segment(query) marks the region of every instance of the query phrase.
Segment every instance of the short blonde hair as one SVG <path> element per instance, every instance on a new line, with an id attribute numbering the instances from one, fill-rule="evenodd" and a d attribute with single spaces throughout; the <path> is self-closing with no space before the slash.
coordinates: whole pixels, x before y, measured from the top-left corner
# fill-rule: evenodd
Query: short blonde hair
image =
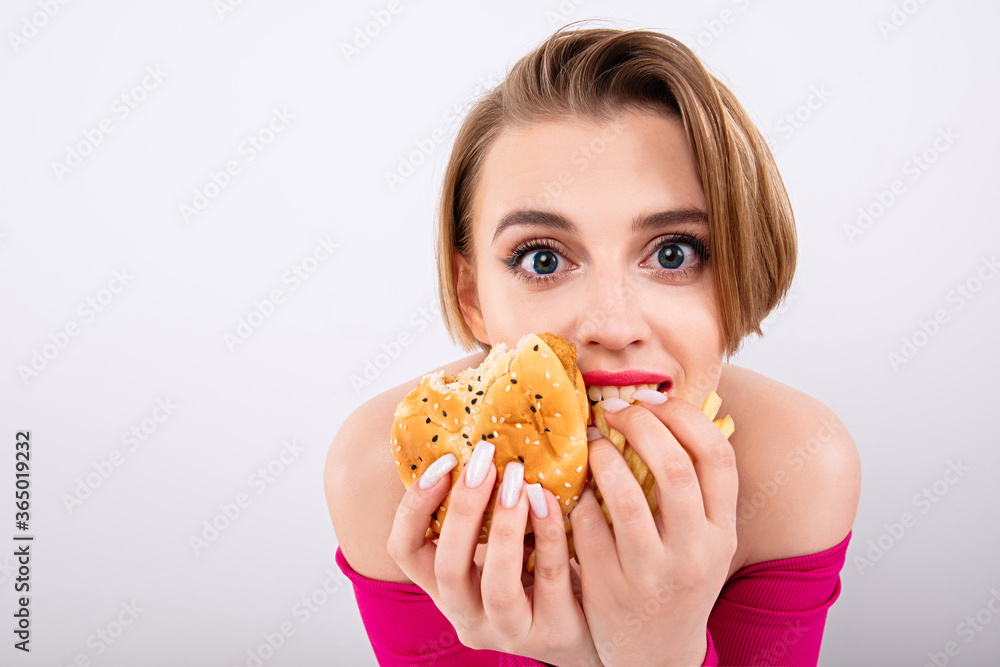
<path id="1" fill-rule="evenodd" d="M 750 332 L 762 335 L 760 323 L 788 292 L 796 265 L 796 232 L 789 199 L 767 143 L 729 89 L 713 76 L 687 47 L 673 37 L 650 31 L 603 28 L 565 29 L 556 32 L 513 66 L 504 80 L 475 104 L 459 129 L 444 176 L 438 224 L 437 250 L 439 293 L 445 325 L 454 341 L 467 350 L 490 345 L 476 340 L 461 312 L 453 257 L 456 251 L 472 266 L 472 208 L 485 157 L 499 134 L 506 128 L 574 116 L 606 121 L 625 111 L 657 111 L 680 119 L 696 158 L 696 167 L 706 199 L 712 255 L 710 263 L 718 300 L 726 355 L 733 355 Z"/>

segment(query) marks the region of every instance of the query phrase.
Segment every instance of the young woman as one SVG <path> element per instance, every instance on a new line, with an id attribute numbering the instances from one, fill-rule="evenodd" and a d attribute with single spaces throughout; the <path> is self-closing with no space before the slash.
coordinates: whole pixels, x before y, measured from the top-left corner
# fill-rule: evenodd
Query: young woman
<path id="1" fill-rule="evenodd" d="M 559 502 L 539 485 L 526 486 L 516 462 L 505 469 L 487 546 L 476 543 L 497 473 L 489 443 L 480 444 L 458 478 L 438 544 L 424 538 L 432 514 L 448 491 L 454 455 L 445 456 L 405 490 L 386 445 L 395 407 L 420 380 L 409 382 L 362 405 L 344 423 L 332 444 L 326 468 L 326 492 L 338 542 L 337 562 L 353 583 L 363 621 L 380 664 L 511 665 L 585 665 L 816 664 L 828 607 L 835 601 L 860 489 L 859 458 L 850 436 L 828 407 L 793 389 L 725 361 L 787 292 L 795 269 L 795 225 L 784 188 L 767 145 L 735 98 L 681 43 L 655 32 L 564 28 L 515 65 L 504 82 L 478 102 L 460 128 L 445 176 L 438 234 L 440 296 L 447 326 L 460 345 L 481 350 L 445 368 L 447 374 L 478 365 L 493 344 L 514 346 L 525 333 L 551 331 L 573 341 L 590 395 L 603 401 L 609 424 L 623 433 L 655 477 L 660 513 L 654 517 L 618 449 L 592 431 L 588 462 L 613 519 L 613 532 L 592 492 L 585 492 L 569 515 L 579 564 L 569 559 Z M 737 425 L 728 442 L 698 408 L 713 389 Z M 522 578 L 523 535 L 529 520 L 535 532 L 536 570 Z"/>

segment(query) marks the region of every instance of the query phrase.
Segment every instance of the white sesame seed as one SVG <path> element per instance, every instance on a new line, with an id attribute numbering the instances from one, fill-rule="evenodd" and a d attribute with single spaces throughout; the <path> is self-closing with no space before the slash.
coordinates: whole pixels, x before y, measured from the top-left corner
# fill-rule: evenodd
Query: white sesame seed
<path id="1" fill-rule="evenodd" d="M 532 443 L 535 445 L 539 445 L 540 444 L 538 440 L 536 440 Z"/>
<path id="2" fill-rule="evenodd" d="M 505 417 L 501 417 L 499 421 L 500 423 L 504 423 L 505 421 Z"/>
<path id="3" fill-rule="evenodd" d="M 563 485 L 568 488 L 571 488 L 571 484 L 568 482 L 567 482 Z"/>
<path id="4" fill-rule="evenodd" d="M 575 501 L 579 499 L 579 496 L 574 496 L 572 500 Z"/>
<path id="5" fill-rule="evenodd" d="M 563 453 L 562 458 L 567 459 L 565 458 L 569 458 L 569 454 L 567 453 Z"/>
<path id="6" fill-rule="evenodd" d="M 514 379 L 516 379 L 516 373 L 514 372 L 511 373 L 511 378 Z"/>
<path id="7" fill-rule="evenodd" d="M 576 442 L 576 438 L 575 436 L 571 436 L 570 438 L 570 442 Z"/>
<path id="8" fill-rule="evenodd" d="M 562 417 L 561 413 L 556 413 L 553 415 L 557 418 L 561 418 Z"/>
<path id="9" fill-rule="evenodd" d="M 536 410 L 541 410 L 541 407 L 540 402 L 536 402 Z M 558 417 L 558 414 L 557 415 Z"/>
<path id="10" fill-rule="evenodd" d="M 434 408 L 436 411 L 439 407 L 439 404 L 437 403 L 434 404 Z"/>
<path id="11" fill-rule="evenodd" d="M 411 472 L 411 478 L 414 479 L 416 478 L 416 476 L 415 472 Z"/>
<path id="12" fill-rule="evenodd" d="M 494 431 L 493 434 L 494 437 L 498 437 L 498 435 L 499 435 L 497 431 Z"/>
<path id="13" fill-rule="evenodd" d="M 543 358 L 547 358 L 547 355 L 545 353 L 541 353 L 541 355 Z"/>
<path id="14" fill-rule="evenodd" d="M 553 383 L 553 387 L 556 388 L 558 388 L 560 385 L 560 383 Z"/>
<path id="15" fill-rule="evenodd" d="M 540 480 L 544 480 L 544 473 L 540 472 L 538 473 L 538 477 Z"/>
<path id="16" fill-rule="evenodd" d="M 497 423 L 498 421 L 496 415 L 492 416 L 492 421 L 493 423 Z"/>
<path id="17" fill-rule="evenodd" d="M 505 391 L 510 391 L 510 386 L 509 384 L 505 387 Z"/>
<path id="18" fill-rule="evenodd" d="M 455 425 L 458 425 L 459 423 L 459 421 L 456 417 L 454 420 Z"/>
<path id="19" fill-rule="evenodd" d="M 557 469 L 554 469 L 555 474 L 562 474 L 560 469 L 556 468 Z"/>
<path id="20" fill-rule="evenodd" d="M 580 466 L 576 469 L 577 474 L 578 473 L 582 472 L 583 468 L 584 467 Z"/>
<path id="21" fill-rule="evenodd" d="M 525 440 L 525 444 L 529 444 L 530 442 L 530 438 L 526 436 Z"/>
<path id="22" fill-rule="evenodd" d="M 398 453 L 401 449 L 401 446 L 397 446 L 396 450 Z"/>
<path id="23" fill-rule="evenodd" d="M 401 465 L 400 461 L 397 460 L 395 461 L 396 465 Z"/>
<path id="24" fill-rule="evenodd" d="M 551 377 L 549 371 L 545 371 L 545 378 L 548 379 Z"/>
<path id="25" fill-rule="evenodd" d="M 517 423 L 516 422 L 515 427 L 519 429 L 522 428 L 522 424 L 521 423 Z"/>

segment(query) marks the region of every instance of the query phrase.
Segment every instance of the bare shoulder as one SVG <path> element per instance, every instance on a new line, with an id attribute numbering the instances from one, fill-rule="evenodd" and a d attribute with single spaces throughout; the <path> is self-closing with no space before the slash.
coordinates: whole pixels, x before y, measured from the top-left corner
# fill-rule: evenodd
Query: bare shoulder
<path id="1" fill-rule="evenodd" d="M 396 510 L 405 490 L 396 470 L 388 444 L 395 409 L 409 391 L 419 384 L 421 378 L 415 378 L 367 401 L 354 410 L 341 425 L 332 442 L 325 462 L 324 487 L 329 511 L 339 545 L 352 569 L 368 578 L 406 583 L 410 581 L 389 556 L 386 547 Z M 484 357 L 482 353 L 470 356 L 438 369 L 450 374 L 479 364 Z"/>
<path id="2" fill-rule="evenodd" d="M 823 403 L 799 391 L 747 369 L 725 365 L 718 392 L 723 400 L 723 410 L 732 414 L 737 429 L 731 438 L 736 455 L 740 484 L 737 511 L 739 546 L 736 559 L 739 566 L 821 552 L 839 544 L 851 529 L 857 511 L 861 480 L 860 459 L 854 442 L 841 420 Z"/>

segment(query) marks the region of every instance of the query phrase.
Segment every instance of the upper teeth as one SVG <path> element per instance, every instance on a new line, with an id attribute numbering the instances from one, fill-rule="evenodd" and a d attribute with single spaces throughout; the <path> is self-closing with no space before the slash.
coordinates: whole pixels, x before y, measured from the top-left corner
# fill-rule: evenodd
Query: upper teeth
<path id="1" fill-rule="evenodd" d="M 637 389 L 648 389 L 657 390 L 658 384 L 640 384 L 638 385 L 624 386 L 620 387 L 616 386 L 601 386 L 593 385 L 588 388 L 588 396 L 591 401 L 600 401 L 607 398 L 620 398 L 627 401 L 631 400 L 632 393 Z"/>

